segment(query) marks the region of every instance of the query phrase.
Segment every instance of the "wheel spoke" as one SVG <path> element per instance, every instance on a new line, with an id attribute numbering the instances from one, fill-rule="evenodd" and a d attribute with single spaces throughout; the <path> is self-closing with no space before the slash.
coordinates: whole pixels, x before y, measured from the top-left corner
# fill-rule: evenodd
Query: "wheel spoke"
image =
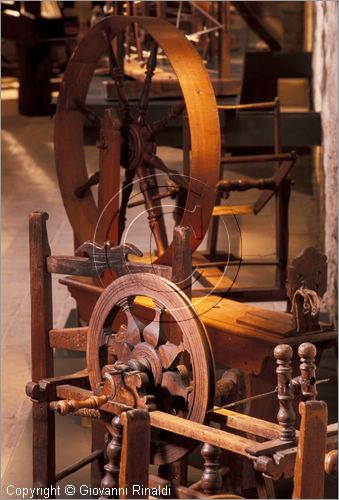
<path id="1" fill-rule="evenodd" d="M 182 113 L 185 108 L 185 102 L 186 101 L 182 100 L 170 107 L 170 108 L 166 115 L 161 119 L 156 121 L 151 125 L 151 129 L 154 136 L 158 134 L 167 126 L 168 122 L 178 117 Z"/>
<path id="2" fill-rule="evenodd" d="M 146 74 L 143 87 L 139 101 L 137 123 L 140 125 L 144 125 L 145 121 L 145 116 L 148 108 L 149 102 L 149 97 L 152 80 L 156 66 L 157 62 L 157 54 L 158 46 L 156 42 L 154 42 L 150 54 L 146 67 Z"/>
<path id="3" fill-rule="evenodd" d="M 94 126 L 99 127 L 101 126 L 101 121 L 100 117 L 93 112 L 83 104 L 80 100 L 74 98 L 73 103 L 76 109 L 82 113 Z"/>
<path id="4" fill-rule="evenodd" d="M 108 33 L 105 30 L 103 33 L 108 49 L 108 53 L 111 67 L 111 72 L 112 78 L 115 83 L 116 88 L 119 101 L 119 106 L 124 119 L 124 123 L 131 123 L 132 119 L 130 112 L 130 107 L 128 99 L 125 92 L 124 85 L 124 76 L 122 71 L 118 63 L 112 47 L 111 41 Z"/>
<path id="5" fill-rule="evenodd" d="M 158 156 L 154 155 L 149 155 L 145 154 L 144 159 L 150 166 L 167 174 L 170 180 L 171 180 L 180 187 L 187 189 L 188 187 L 188 183 L 183 175 L 182 175 L 177 171 L 173 169 L 168 168 L 162 160 Z"/>
<path id="6" fill-rule="evenodd" d="M 122 310 L 125 314 L 127 320 L 126 333 L 126 339 L 129 344 L 134 346 L 141 342 L 141 334 L 140 332 L 143 326 L 139 320 L 132 313 L 131 309 L 133 302 L 133 298 L 129 298 L 124 300 L 121 304 Z"/>
<path id="7" fill-rule="evenodd" d="M 144 197 L 150 227 L 156 243 L 159 256 L 164 252 L 168 245 L 167 235 L 162 210 L 161 202 L 154 203 L 153 197 L 159 194 L 156 176 L 153 167 L 150 165 L 148 169 L 144 166 L 137 167 L 137 173 L 139 177 L 140 181 L 139 180 L 140 189 Z"/>
<path id="8" fill-rule="evenodd" d="M 99 179 L 100 175 L 99 171 L 98 171 L 88 178 L 88 179 L 84 184 L 78 187 L 74 190 L 74 194 L 79 198 L 83 198 L 91 187 L 99 183 Z"/>
<path id="9" fill-rule="evenodd" d="M 186 387 L 183 383 L 182 379 L 179 372 L 175 371 L 170 371 L 163 373 L 162 379 L 161 386 L 167 390 L 172 396 L 181 396 L 186 402 L 188 399 L 188 395 L 191 391 L 191 387 Z"/>
<path id="10" fill-rule="evenodd" d="M 172 368 L 178 363 L 180 355 L 184 352 L 184 347 L 181 342 L 178 346 L 170 342 L 166 342 L 166 344 L 159 346 L 158 351 L 159 357 L 163 368 L 168 369 Z"/>
<path id="11" fill-rule="evenodd" d="M 144 340 L 150 344 L 155 348 L 162 344 L 166 343 L 166 338 L 162 323 L 161 322 L 162 316 L 165 310 L 157 308 L 155 311 L 155 316 L 152 322 L 147 325 L 143 330 L 143 336 Z"/>

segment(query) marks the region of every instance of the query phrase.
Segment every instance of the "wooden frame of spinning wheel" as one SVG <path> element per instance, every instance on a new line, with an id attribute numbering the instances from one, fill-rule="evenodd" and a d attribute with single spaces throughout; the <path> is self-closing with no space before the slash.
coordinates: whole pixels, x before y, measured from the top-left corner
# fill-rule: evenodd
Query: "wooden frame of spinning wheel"
<path id="1" fill-rule="evenodd" d="M 103 436 L 99 429 L 101 424 L 96 420 L 92 421 L 93 430 L 92 437 L 93 450 L 91 455 L 55 474 L 55 442 L 54 419 L 51 403 L 57 399 L 75 399 L 78 403 L 94 396 L 89 388 L 87 371 L 57 377 L 53 377 L 53 348 L 68 348 L 82 351 L 86 350 L 88 327 L 56 330 L 52 328 L 51 272 L 64 272 L 67 257 L 51 258 L 46 229 L 47 214 L 35 212 L 30 215 L 32 317 L 32 381 L 26 389 L 33 402 L 33 470 L 34 486 L 50 486 L 87 464 L 92 463 L 92 486 L 100 483 L 104 458 L 102 447 Z M 279 425 L 228 410 L 218 409 L 212 412 L 212 418 L 225 424 L 228 428 L 242 430 L 266 439 L 263 443 L 171 415 L 158 411 L 149 412 L 151 426 L 207 443 L 204 451 L 207 471 L 217 446 L 246 457 L 257 463 L 258 471 L 280 477 L 281 473 L 293 475 L 296 453 L 290 395 L 287 402 L 283 387 L 290 378 L 292 349 L 287 345 L 275 352 L 275 356 L 281 365 L 280 375 L 281 407 L 284 411 Z M 310 400 L 311 408 L 301 410 L 316 415 L 322 430 L 318 435 L 324 454 L 337 448 L 337 425 L 326 427 L 324 405 Z M 126 451 L 134 441 L 124 437 L 121 429 L 112 439 L 128 439 L 122 459 L 122 480 L 131 482 L 136 477 L 130 472 L 133 462 Z M 300 498 L 309 485 L 303 472 L 298 477 L 295 498 Z M 210 470 L 206 477 L 205 489 L 211 494 L 217 490 L 214 473 Z M 308 427 L 305 423 L 300 436 L 300 446 L 304 446 L 304 454 L 308 453 Z M 303 365 L 306 375 L 306 385 L 311 379 L 307 374 L 314 370 L 314 347 L 309 361 Z M 74 270 L 79 264 L 83 270 L 87 259 L 82 257 L 71 257 L 67 260 Z M 133 417 L 125 416 L 122 421 L 129 428 L 128 435 L 133 436 Z M 176 490 L 181 498 L 188 498 L 191 490 L 180 486 Z M 131 410 L 113 403 L 115 415 Z M 150 477 L 150 484 L 167 484 L 166 480 Z M 331 469 L 335 461 L 332 455 L 328 456 L 327 467 Z M 119 485 L 119 466 L 115 471 L 114 484 Z M 120 466 L 120 451 L 118 447 L 115 459 Z M 88 259 L 88 273 L 94 273 L 92 264 Z M 301 459 L 297 471 L 303 471 L 304 464 Z M 116 420 L 111 427 L 112 433 L 119 424 Z M 318 473 L 322 474 L 317 460 L 315 466 Z M 307 391 L 309 398 L 314 399 L 314 392 Z M 207 496 L 198 492 L 194 496 L 201 498 Z M 150 425 L 143 415 L 143 425 Z M 143 457 L 147 452 L 147 445 L 143 450 Z M 139 442 L 146 443 L 140 437 L 139 426 Z M 267 488 L 262 484 L 262 492 Z M 284 439 L 278 439 L 283 433 Z M 150 434 L 145 431 L 145 438 Z M 178 275 L 182 272 L 177 268 Z"/>
<path id="2" fill-rule="evenodd" d="M 81 42 L 71 59 L 65 72 L 58 101 L 55 122 L 55 152 L 58 177 L 65 208 L 75 233 L 75 239 L 78 244 L 93 238 L 102 207 L 113 192 L 106 192 L 99 202 L 99 214 L 90 190 L 82 197 L 76 196 L 75 191 L 89 182 L 84 153 L 83 132 L 84 114 L 89 116 L 85 106 L 87 92 L 97 61 L 105 51 L 109 51 L 114 77 L 116 82 L 123 120 L 122 129 L 127 126 L 131 119 L 127 99 L 124 93 L 122 75 L 116 63 L 111 41 L 131 23 L 137 21 L 139 26 L 146 30 L 167 55 L 180 84 L 188 116 L 192 148 L 189 184 L 181 224 L 193 228 L 190 242 L 191 252 L 198 246 L 207 230 L 215 199 L 215 188 L 218 178 L 220 155 L 220 138 L 219 121 L 214 92 L 206 71 L 197 53 L 185 36 L 164 20 L 151 18 L 140 18 L 112 16 L 104 19 L 95 25 Z M 144 127 L 144 119 L 148 104 L 149 89 L 154 69 L 154 56 L 151 51 L 145 82 L 139 103 L 139 116 L 130 125 L 137 134 L 137 141 L 141 138 L 146 130 L 150 131 L 152 127 Z M 160 256 L 155 262 L 170 264 L 172 256 L 171 244 L 167 248 L 163 236 L 156 237 Z M 164 166 L 144 145 L 142 149 L 143 159 L 137 166 L 140 170 L 145 170 L 142 163 L 148 154 L 148 169 L 160 168 Z M 152 229 L 156 232 L 162 233 L 158 210 L 146 198 L 146 207 L 154 211 L 156 220 L 152 222 Z M 116 168 L 119 145 L 114 150 L 102 153 L 100 164 L 105 163 L 103 170 L 107 171 L 104 156 L 114 159 Z M 162 127 L 174 112 L 173 108 L 166 117 L 153 127 Z M 112 128 L 107 120 L 103 129 Z M 114 189 L 116 195 L 119 189 L 116 185 Z"/>

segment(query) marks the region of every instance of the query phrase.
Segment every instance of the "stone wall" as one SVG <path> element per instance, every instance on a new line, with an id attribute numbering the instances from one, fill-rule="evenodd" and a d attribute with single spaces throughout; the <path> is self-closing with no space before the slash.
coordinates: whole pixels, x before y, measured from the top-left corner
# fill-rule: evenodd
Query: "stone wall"
<path id="1" fill-rule="evenodd" d="M 323 137 L 322 141 L 323 153 L 324 188 L 325 197 L 324 202 L 324 250 L 328 258 L 328 292 L 326 298 L 326 304 L 331 317 L 337 324 L 338 310 L 337 304 L 338 274 L 338 140 L 338 42 L 337 33 L 338 21 L 337 2 L 332 0 L 314 2 L 314 34 L 313 57 L 313 82 L 314 104 L 315 110 L 321 112 Z"/>

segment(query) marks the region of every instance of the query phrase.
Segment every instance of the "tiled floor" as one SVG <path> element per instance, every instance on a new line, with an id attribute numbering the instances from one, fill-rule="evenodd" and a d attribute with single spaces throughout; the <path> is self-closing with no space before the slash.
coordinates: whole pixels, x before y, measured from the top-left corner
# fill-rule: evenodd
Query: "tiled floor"
<path id="1" fill-rule="evenodd" d="M 63 207 L 58 187 L 54 165 L 53 150 L 53 120 L 45 117 L 29 118 L 18 115 L 15 100 L 4 100 L 2 107 L 2 323 L 2 376 L 1 380 L 2 414 L 2 450 L 1 473 L 3 480 L 3 489 L 8 484 L 28 487 L 31 483 L 31 404 L 24 392 L 25 384 L 30 378 L 30 316 L 28 254 L 28 213 L 32 210 L 44 210 L 50 214 L 48 225 L 50 244 L 54 254 L 72 254 L 72 232 Z M 304 245 L 317 243 L 318 224 L 312 191 L 312 177 L 310 164 L 307 159 L 300 162 L 293 175 L 297 183 L 292 193 L 290 214 L 291 220 L 290 255 L 295 255 Z M 254 222 L 249 217 L 240 219 L 244 253 L 248 256 L 271 254 L 273 250 L 273 216 L 271 203 Z M 71 462 L 74 457 L 84 455 L 89 446 L 89 431 L 74 419 L 66 418 L 59 427 L 58 436 L 61 440 L 58 446 L 58 465 L 63 466 Z M 54 322 L 56 327 L 63 327 L 73 303 L 64 287 L 56 285 L 54 296 Z M 160 148 L 160 153 L 170 166 L 176 164 L 181 153 L 170 148 Z M 144 230 L 141 223 L 133 233 L 133 242 L 145 250 Z M 264 280 L 264 274 L 258 275 L 258 271 L 250 270 L 243 279 Z M 333 375 L 334 360 L 329 357 L 325 368 Z M 263 304 L 267 308 L 284 309 L 284 303 Z M 85 469 L 76 476 L 80 482 L 88 474 Z M 63 353 L 57 353 L 58 363 L 64 363 Z M 71 363 L 84 363 L 82 358 L 74 358 Z M 259 176 L 263 175 L 264 168 L 255 172 Z M 91 150 L 90 155 L 94 159 L 96 155 L 95 150 Z M 331 391 L 332 401 L 335 407 L 335 397 Z M 70 439 L 74 445 L 68 446 Z M 134 217 L 135 213 L 131 212 L 130 217 Z"/>

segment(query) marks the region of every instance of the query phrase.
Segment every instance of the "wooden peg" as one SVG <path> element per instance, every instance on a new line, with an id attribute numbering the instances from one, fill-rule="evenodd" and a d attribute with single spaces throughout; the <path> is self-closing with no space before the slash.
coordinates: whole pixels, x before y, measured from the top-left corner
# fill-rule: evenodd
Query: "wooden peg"
<path id="1" fill-rule="evenodd" d="M 212 495 L 217 494 L 221 491 L 222 485 L 222 478 L 221 474 L 219 470 L 220 467 L 219 462 L 221 451 L 218 447 L 211 445 L 208 443 L 204 443 L 201 450 L 201 454 L 204 459 L 204 469 L 203 473 L 201 477 L 201 486 L 204 493 L 209 496 Z"/>
<path id="2" fill-rule="evenodd" d="M 79 410 L 84 409 L 97 409 L 108 401 L 108 397 L 104 395 L 100 396 L 92 396 L 86 399 L 82 400 L 62 400 L 55 402 L 50 403 L 50 409 L 57 411 L 61 415 L 65 415 L 69 413 L 73 413 Z"/>
<path id="3" fill-rule="evenodd" d="M 101 482 L 101 488 L 103 491 L 107 490 L 111 490 L 116 487 L 118 492 L 119 483 L 120 463 L 122 445 L 123 433 L 121 421 L 120 416 L 116 416 L 112 421 L 113 436 L 107 447 L 107 453 L 108 463 L 104 467 L 106 473 L 104 477 Z M 100 500 L 110 497 L 102 496 L 101 495 Z"/>
<path id="4" fill-rule="evenodd" d="M 298 349 L 298 353 L 301 361 L 300 368 L 301 389 L 301 393 L 305 401 L 310 400 L 315 400 L 317 395 L 316 384 L 316 372 L 315 357 L 317 352 L 316 347 L 312 344 L 307 342 L 300 345 Z"/>
<path id="5" fill-rule="evenodd" d="M 278 365 L 276 371 L 277 375 L 278 389 L 279 411 L 277 417 L 281 430 L 279 438 L 282 440 L 295 440 L 296 435 L 294 425 L 296 418 L 292 403 L 294 397 L 292 387 L 292 373 L 291 362 L 293 354 L 293 349 L 288 345 L 282 344 L 275 347 L 274 352 L 274 356 Z"/>

